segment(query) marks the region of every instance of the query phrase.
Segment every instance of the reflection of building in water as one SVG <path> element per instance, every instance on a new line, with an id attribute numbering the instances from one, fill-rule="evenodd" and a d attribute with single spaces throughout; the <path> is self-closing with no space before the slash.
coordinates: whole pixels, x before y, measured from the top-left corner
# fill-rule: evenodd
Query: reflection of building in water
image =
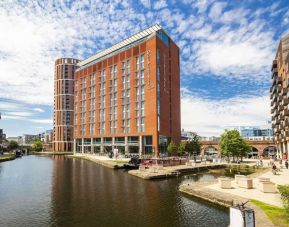
<path id="1" fill-rule="evenodd" d="M 57 158 L 54 162 L 52 182 L 51 205 L 51 211 L 53 226 L 105 226 L 109 227 L 122 226 L 188 226 L 186 225 L 200 226 L 202 222 L 211 223 L 216 223 L 217 218 L 220 223 L 227 223 L 227 216 L 226 212 L 181 196 L 178 190 L 178 186 L 183 179 L 178 178 L 161 181 L 147 181 L 133 177 L 126 173 L 120 170 L 113 170 L 85 160 L 75 159 L 68 159 L 60 160 L 59 156 L 54 156 Z M 196 180 L 200 177 L 195 175 L 193 176 L 187 176 L 187 180 Z M 208 215 L 212 221 L 208 221 Z"/>
<path id="2" fill-rule="evenodd" d="M 122 153 L 153 154 L 157 156 L 159 152 L 166 152 L 166 148 L 171 139 L 178 144 L 180 140 L 180 79 L 179 48 L 159 25 L 155 25 L 136 34 L 78 63 L 75 75 L 75 152 L 92 153 L 106 153 L 111 152 L 116 148 Z"/>

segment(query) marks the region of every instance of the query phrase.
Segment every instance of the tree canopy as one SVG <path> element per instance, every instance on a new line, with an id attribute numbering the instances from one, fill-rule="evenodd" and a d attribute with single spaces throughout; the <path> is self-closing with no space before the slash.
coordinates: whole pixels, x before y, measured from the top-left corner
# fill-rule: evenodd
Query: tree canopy
<path id="1" fill-rule="evenodd" d="M 32 147 L 32 149 L 35 151 L 39 152 L 40 151 L 43 149 L 43 145 L 41 140 L 37 139 L 33 142 Z"/>
<path id="2" fill-rule="evenodd" d="M 178 146 L 172 141 L 171 141 L 168 146 L 167 149 L 170 155 L 171 154 L 176 154 L 178 150 Z"/>
<path id="3" fill-rule="evenodd" d="M 225 130 L 225 131 L 221 136 L 221 138 L 219 144 L 221 152 L 221 154 L 228 157 L 232 156 L 233 158 L 236 157 L 238 158 L 241 157 L 245 156 L 247 153 L 251 151 L 251 147 L 240 134 L 239 131 L 235 130 Z"/>
<path id="4" fill-rule="evenodd" d="M 182 154 L 180 155 L 184 154 L 186 146 L 186 144 L 184 143 L 180 143 L 178 147 L 179 154 Z"/>
<path id="5" fill-rule="evenodd" d="M 187 141 L 185 150 L 191 154 L 200 154 L 201 150 L 200 136 L 199 136 L 195 133 L 193 133 L 192 138 L 190 141 Z"/>
<path id="6" fill-rule="evenodd" d="M 17 149 L 19 146 L 18 142 L 13 140 L 9 142 L 8 149 L 11 150 Z"/>

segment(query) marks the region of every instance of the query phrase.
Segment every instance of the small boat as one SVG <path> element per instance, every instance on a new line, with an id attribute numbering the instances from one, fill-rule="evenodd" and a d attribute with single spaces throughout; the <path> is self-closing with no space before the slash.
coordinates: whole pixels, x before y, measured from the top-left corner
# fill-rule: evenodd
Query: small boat
<path id="1" fill-rule="evenodd" d="M 21 151 L 20 150 L 16 150 L 15 154 L 16 158 L 22 157 L 23 155 Z"/>
<path id="2" fill-rule="evenodd" d="M 141 161 L 140 159 L 134 157 L 127 163 L 129 164 L 124 164 L 123 167 L 124 165 L 124 169 L 138 169 L 140 165 Z"/>

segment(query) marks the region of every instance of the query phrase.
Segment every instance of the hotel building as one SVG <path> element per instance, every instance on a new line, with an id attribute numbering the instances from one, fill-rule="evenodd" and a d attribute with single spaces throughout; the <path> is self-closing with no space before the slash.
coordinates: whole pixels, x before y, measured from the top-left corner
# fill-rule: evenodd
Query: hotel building
<path id="1" fill-rule="evenodd" d="M 71 58 L 60 58 L 55 61 L 54 87 L 54 108 L 53 131 L 53 150 L 57 152 L 62 151 L 73 151 L 73 133 L 74 111 L 74 74 L 78 60 Z"/>
<path id="2" fill-rule="evenodd" d="M 279 157 L 286 159 L 288 158 L 289 140 L 289 129 L 288 131 L 289 123 L 289 110 L 288 106 L 289 102 L 288 98 L 289 76 L 289 71 L 288 73 L 289 65 L 289 54 L 288 56 L 289 48 L 289 34 L 281 39 L 278 48 L 275 59 L 273 60 L 272 69 L 272 85 L 270 89 L 271 95 L 271 104 L 272 124 L 274 139 L 277 145 L 277 153 Z"/>
<path id="3" fill-rule="evenodd" d="M 160 152 L 165 152 L 167 145 L 171 140 L 178 143 L 181 137 L 180 120 L 180 71 L 179 48 L 159 25 L 155 25 L 136 34 L 78 63 L 75 73 L 74 106 L 74 151 L 84 153 L 108 153 L 116 151 L 123 154 L 137 154 L 158 156 Z"/>

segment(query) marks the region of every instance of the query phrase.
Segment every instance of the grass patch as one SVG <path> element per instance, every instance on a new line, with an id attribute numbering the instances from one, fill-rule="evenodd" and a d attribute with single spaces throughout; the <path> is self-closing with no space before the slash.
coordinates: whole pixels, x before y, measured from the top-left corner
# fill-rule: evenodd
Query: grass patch
<path id="1" fill-rule="evenodd" d="M 128 162 L 129 161 L 121 160 L 113 160 L 113 162 L 115 162 L 117 164 L 127 164 Z"/>
<path id="2" fill-rule="evenodd" d="M 275 225 L 281 227 L 288 227 L 289 225 L 289 218 L 284 208 L 282 208 L 267 204 L 257 200 L 251 200 L 251 202 L 263 210 L 268 217 L 273 223 Z"/>
<path id="3" fill-rule="evenodd" d="M 5 161 L 7 161 L 15 159 L 15 153 L 8 153 L 10 154 L 6 154 L 0 155 L 0 162 Z"/>

